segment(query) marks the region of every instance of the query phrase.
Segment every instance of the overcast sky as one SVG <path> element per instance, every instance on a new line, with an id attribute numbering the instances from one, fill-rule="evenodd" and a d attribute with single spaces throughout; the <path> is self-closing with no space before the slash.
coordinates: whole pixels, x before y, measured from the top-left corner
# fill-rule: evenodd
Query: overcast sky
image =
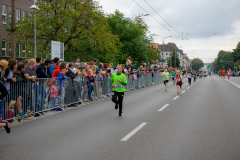
<path id="1" fill-rule="evenodd" d="M 151 15 L 143 18 L 150 28 L 151 34 L 157 34 L 154 42 L 162 44 L 163 37 L 172 36 L 164 40 L 165 43 L 172 42 L 176 43 L 191 59 L 196 57 L 200 58 L 205 62 L 211 62 L 214 60 L 208 58 L 216 58 L 219 51 L 221 50 L 232 51 L 240 40 L 240 0 L 169 0 L 167 1 L 159 0 L 97 0 L 102 7 L 105 13 L 113 13 L 116 9 L 124 13 L 127 18 L 149 13 Z M 183 41 L 181 37 L 184 37 Z M 136 3 L 140 5 L 139 7 Z"/>

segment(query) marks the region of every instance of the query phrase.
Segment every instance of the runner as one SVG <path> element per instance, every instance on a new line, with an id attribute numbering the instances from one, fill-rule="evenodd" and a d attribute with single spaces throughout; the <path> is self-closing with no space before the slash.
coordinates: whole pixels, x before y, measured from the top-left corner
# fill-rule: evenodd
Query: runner
<path id="1" fill-rule="evenodd" d="M 225 80 L 225 74 L 226 72 L 224 68 L 222 74 L 223 72 L 223 77 Z"/>
<path id="2" fill-rule="evenodd" d="M 227 72 L 228 76 L 228 80 L 229 80 L 231 75 L 231 70 L 229 66 Z"/>
<path id="3" fill-rule="evenodd" d="M 176 73 L 177 89 L 177 93 L 179 96 L 179 86 L 181 90 L 182 86 L 182 76 L 179 71 L 178 69 Z"/>
<path id="4" fill-rule="evenodd" d="M 119 115 L 121 118 L 122 114 L 122 105 L 124 96 L 125 86 L 127 84 L 127 80 L 125 76 L 122 72 L 123 71 L 123 67 L 122 65 L 118 65 L 117 68 L 117 73 L 113 73 L 111 78 L 111 82 L 114 94 L 113 93 L 112 100 L 115 104 L 115 109 L 117 110 L 119 106 Z"/>
<path id="5" fill-rule="evenodd" d="M 208 72 L 204 71 L 204 79 L 208 76 Z"/>
<path id="6" fill-rule="evenodd" d="M 199 79 L 202 79 L 203 73 L 201 70 L 199 74 Z"/>
<path id="7" fill-rule="evenodd" d="M 173 84 L 177 83 L 176 82 L 176 77 L 175 79 L 176 75 L 176 71 L 174 67 L 173 69 L 172 76 Z"/>
<path id="8" fill-rule="evenodd" d="M 180 69 L 180 75 L 182 75 L 182 79 L 183 81 L 184 73 L 182 70 L 182 69 Z M 184 84 L 182 81 L 182 85 Z"/>
<path id="9" fill-rule="evenodd" d="M 196 71 L 193 72 L 194 84 L 196 81 Z"/>
<path id="10" fill-rule="evenodd" d="M 190 69 L 188 72 L 188 81 L 189 85 L 191 85 L 192 73 Z"/>
<path id="11" fill-rule="evenodd" d="M 171 77 L 170 78 L 170 73 L 169 73 L 167 68 L 165 68 L 164 72 L 160 75 L 163 77 L 163 81 L 165 86 L 165 91 L 167 91 L 168 84 L 169 80 Z"/>
<path id="12" fill-rule="evenodd" d="M 223 71 L 224 70 L 220 69 L 220 75 L 222 79 L 223 77 Z"/>

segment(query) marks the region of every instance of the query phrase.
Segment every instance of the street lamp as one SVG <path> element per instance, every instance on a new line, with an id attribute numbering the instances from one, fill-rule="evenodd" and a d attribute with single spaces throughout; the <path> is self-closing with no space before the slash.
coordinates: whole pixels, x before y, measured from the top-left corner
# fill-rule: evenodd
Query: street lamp
<path id="1" fill-rule="evenodd" d="M 39 10 L 38 6 L 35 4 L 36 2 L 36 0 L 34 0 L 34 4 L 35 5 L 33 5 L 29 8 L 34 10 L 34 57 L 36 60 L 36 10 Z"/>
<path id="2" fill-rule="evenodd" d="M 167 38 L 171 37 L 173 36 L 168 36 L 163 38 L 163 42 L 162 42 L 164 45 L 164 39 Z"/>

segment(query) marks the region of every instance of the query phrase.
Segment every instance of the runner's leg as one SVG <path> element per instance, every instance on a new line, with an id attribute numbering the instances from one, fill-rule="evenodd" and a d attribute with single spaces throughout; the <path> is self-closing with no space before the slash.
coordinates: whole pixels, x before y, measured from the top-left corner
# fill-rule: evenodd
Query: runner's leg
<path id="1" fill-rule="evenodd" d="M 123 108 L 122 103 L 123 105 L 124 92 L 118 92 L 118 96 L 119 110 L 119 115 L 122 115 L 122 106 Z"/>

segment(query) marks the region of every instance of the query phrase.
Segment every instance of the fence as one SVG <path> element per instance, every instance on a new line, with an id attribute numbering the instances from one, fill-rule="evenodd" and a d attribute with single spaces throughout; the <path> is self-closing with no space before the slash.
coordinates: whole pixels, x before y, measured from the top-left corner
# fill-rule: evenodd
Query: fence
<path id="1" fill-rule="evenodd" d="M 36 116 L 40 116 L 44 117 L 44 113 L 50 111 L 58 110 L 63 111 L 68 108 L 79 103 L 85 104 L 93 100 L 99 100 L 104 97 L 112 96 L 111 75 L 99 75 L 92 78 L 79 76 L 73 79 L 71 77 L 67 77 L 67 79 L 51 78 L 53 79 L 42 79 L 38 78 L 33 82 L 29 81 L 25 82 L 9 83 L 6 84 L 8 89 L 10 93 L 7 97 L 3 99 L 3 111 L 2 120 L 6 120 L 11 123 L 14 119 L 19 119 L 19 113 L 23 113 L 34 118 Z M 130 74 L 126 76 L 128 82 L 125 87 L 126 91 L 128 91 L 159 83 L 163 81 L 161 73 L 150 73 L 146 74 Z"/>

